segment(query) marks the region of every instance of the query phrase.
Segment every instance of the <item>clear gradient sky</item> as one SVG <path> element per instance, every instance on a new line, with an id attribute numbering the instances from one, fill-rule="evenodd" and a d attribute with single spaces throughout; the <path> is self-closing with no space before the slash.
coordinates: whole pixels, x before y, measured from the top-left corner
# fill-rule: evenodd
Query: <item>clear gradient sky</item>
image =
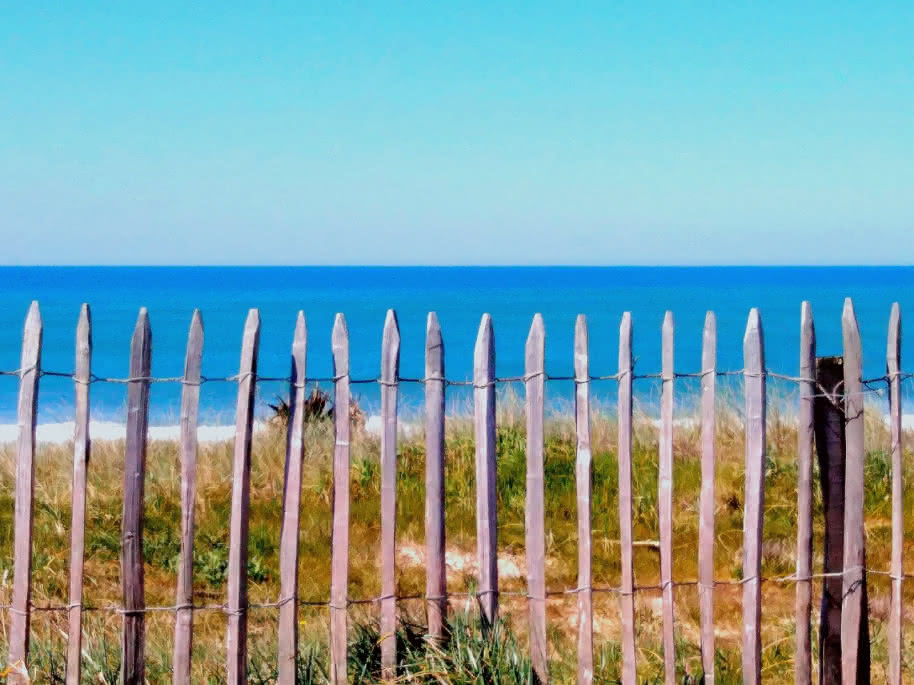
<path id="1" fill-rule="evenodd" d="M 472 2 L 187 3 L 164 0 L 156 3 L 4 3 L 0 21 L 0 264 L 657 264 L 914 263 L 914 3 Z"/>

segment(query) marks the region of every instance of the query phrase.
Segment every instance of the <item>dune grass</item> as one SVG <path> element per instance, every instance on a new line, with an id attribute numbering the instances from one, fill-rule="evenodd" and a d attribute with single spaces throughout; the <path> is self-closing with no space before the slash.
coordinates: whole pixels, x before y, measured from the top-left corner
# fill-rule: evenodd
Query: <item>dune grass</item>
<path id="1" fill-rule="evenodd" d="M 527 682 L 525 601 L 509 593 L 524 591 L 524 534 L 525 440 L 522 403 L 510 393 L 499 395 L 498 462 L 498 508 L 503 620 L 492 634 L 481 631 L 472 604 L 453 600 L 450 643 L 440 646 L 425 641 L 422 600 L 401 601 L 400 669 L 404 682 Z M 44 445 L 38 450 L 35 505 L 34 600 L 37 605 L 66 603 L 69 546 L 71 446 Z M 85 603 L 99 608 L 120 604 L 119 556 L 123 442 L 94 443 L 89 474 Z M 149 444 L 145 504 L 146 597 L 148 605 L 173 605 L 179 542 L 179 473 L 176 444 L 159 440 Z M 195 562 L 195 603 L 217 604 L 223 601 L 227 562 L 231 474 L 231 444 L 201 445 L 198 461 Z M 249 575 L 251 603 L 272 602 L 278 595 L 278 546 L 281 515 L 284 435 L 280 426 L 257 432 L 253 446 Z M 300 598 L 324 602 L 329 596 L 330 561 L 332 424 L 320 419 L 307 425 L 301 528 Z M 563 412 L 547 420 L 546 457 L 547 585 L 551 590 L 576 586 L 575 425 Z M 762 571 L 766 577 L 785 576 L 794 570 L 796 503 L 795 429 L 788 415 L 770 412 Z M 446 516 L 450 592 L 472 590 L 475 575 L 474 440 L 468 415 L 450 416 L 447 429 Z M 350 598 L 369 598 L 379 594 L 379 448 L 377 438 L 356 430 L 352 446 Z M 737 580 L 741 577 L 743 476 L 743 432 L 735 405 L 722 399 L 718 423 L 716 575 L 719 580 Z M 620 583 L 615 420 L 607 411 L 593 416 L 593 584 L 606 587 Z M 398 471 L 398 591 L 401 596 L 423 593 L 424 441 L 420 434 L 400 437 Z M 683 581 L 696 579 L 700 471 L 697 427 L 686 421 L 676 426 L 674 445 L 674 578 Z M 656 428 L 647 416 L 636 417 L 633 475 L 636 583 L 647 586 L 658 583 Z M 888 569 L 890 537 L 890 460 L 887 430 L 873 411 L 867 418 L 867 555 L 871 568 Z M 793 677 L 793 584 L 763 584 L 763 655 L 765 680 L 776 682 Z M 87 682 L 117 683 L 120 616 L 100 609 L 85 614 L 84 667 Z M 32 675 L 36 682 L 61 682 L 66 648 L 66 614 L 39 610 L 32 615 Z M 740 682 L 740 586 L 720 586 L 716 592 L 718 683 Z M 576 632 L 574 595 L 551 597 L 548 608 L 551 672 L 556 682 L 574 682 Z M 193 682 L 223 683 L 225 616 L 219 611 L 195 613 Z M 662 675 L 659 592 L 643 591 L 636 598 L 639 680 L 655 683 Z M 618 599 L 613 593 L 600 593 L 595 598 L 596 682 L 616 682 L 620 664 Z M 681 681 L 700 678 L 697 589 L 690 586 L 676 588 L 677 662 Z M 372 682 L 380 672 L 374 606 L 368 603 L 351 609 L 351 677 L 357 682 Z M 302 607 L 300 682 L 326 682 L 328 617 L 326 607 Z M 276 609 L 251 609 L 249 642 L 251 682 L 268 683 L 275 680 Z M 0 446 L 0 605 L 11 596 L 13 446 Z M 149 682 L 170 681 L 173 615 L 161 611 L 147 616 L 147 670 Z M 870 576 L 874 683 L 884 679 L 888 578 Z M 816 491 L 816 567 L 821 568 L 821 499 Z M 914 666 L 914 641 L 906 639 L 904 661 L 909 673 Z M 914 530 L 914 497 L 904 506 L 907 529 Z M 1 612 L 0 638 L 5 644 L 8 616 Z"/>

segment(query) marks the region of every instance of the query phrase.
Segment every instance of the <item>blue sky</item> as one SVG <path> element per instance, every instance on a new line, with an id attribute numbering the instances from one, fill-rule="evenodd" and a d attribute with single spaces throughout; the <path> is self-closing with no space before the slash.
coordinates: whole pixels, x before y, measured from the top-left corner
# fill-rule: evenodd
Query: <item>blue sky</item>
<path id="1" fill-rule="evenodd" d="M 914 246 L 914 2 L 857 3 L 475 3 L 180 3 L 137 4 L 7 3 L 0 11 L 0 262 L 10 264 L 669 264 L 912 263 Z"/>

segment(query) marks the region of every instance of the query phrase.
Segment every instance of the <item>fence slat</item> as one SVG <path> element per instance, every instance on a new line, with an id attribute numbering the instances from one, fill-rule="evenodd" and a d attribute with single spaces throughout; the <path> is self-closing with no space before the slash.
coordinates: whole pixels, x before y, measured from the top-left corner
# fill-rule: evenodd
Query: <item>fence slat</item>
<path id="1" fill-rule="evenodd" d="M 278 682 L 282 685 L 295 685 L 298 638 L 298 576 L 300 511 L 304 449 L 303 435 L 306 375 L 306 358 L 307 332 L 304 312 L 298 311 L 292 346 L 289 394 L 289 408 L 284 475 L 283 514 L 280 541 L 280 597 L 278 633 Z"/>
<path id="2" fill-rule="evenodd" d="M 181 544 L 176 595 L 176 610 L 174 630 L 173 685 L 189 685 L 191 681 L 191 662 L 193 622 L 193 575 L 194 513 L 196 486 L 197 434 L 203 342 L 203 325 L 200 310 L 194 310 L 187 342 L 181 401 L 180 441 L 179 445 L 181 474 Z"/>
<path id="3" fill-rule="evenodd" d="M 25 322 L 19 375 L 20 381 L 17 413 L 19 429 L 16 450 L 16 471 L 14 517 L 14 554 L 13 593 L 10 623 L 8 663 L 13 667 L 9 677 L 9 683 L 31 683 L 26 675 L 29 647 L 33 519 L 35 437 L 43 326 L 37 301 L 32 301 Z"/>
<path id="4" fill-rule="evenodd" d="M 900 306 L 896 301 L 891 310 L 887 346 L 887 373 L 889 380 L 889 398 L 892 445 L 892 545 L 891 564 L 892 586 L 888 636 L 889 662 L 889 682 L 893 685 L 901 685 L 903 597 L 902 593 L 903 573 L 904 520 L 903 445 L 901 385 L 901 317 Z"/>
<path id="5" fill-rule="evenodd" d="M 81 633 L 84 555 L 87 484 L 87 469 L 90 450 L 89 427 L 89 386 L 91 375 L 92 338 L 91 333 L 91 314 L 88 304 L 82 304 L 76 332 L 74 386 L 75 401 L 73 474 L 71 500 L 71 539 L 69 573 L 68 628 L 66 680 L 67 685 L 78 685 L 81 677 Z"/>
<path id="6" fill-rule="evenodd" d="M 121 575 L 124 613 L 123 617 L 121 681 L 124 685 L 143 685 L 145 678 L 145 660 L 144 615 L 142 611 L 145 607 L 143 541 L 143 511 L 148 415 L 152 339 L 148 313 L 142 307 L 132 336 L 129 375 L 132 380 L 127 385 L 127 419 L 121 545 Z"/>
<path id="7" fill-rule="evenodd" d="M 577 681 L 580 685 L 590 685 L 593 681 L 593 620 L 592 597 L 592 515 L 591 506 L 592 484 L 592 463 L 590 426 L 589 345 L 587 321 L 583 314 L 578 314 L 575 325 L 574 346 L 576 453 L 576 494 L 578 533 L 578 586 L 577 600 L 578 622 Z"/>
<path id="8" fill-rule="evenodd" d="M 761 566 L 766 446 L 766 387 L 763 330 L 759 311 L 753 307 L 749 315 L 744 340 L 745 426 L 746 437 L 743 548 L 743 622 L 742 653 L 743 683 L 758 685 L 761 681 Z"/>
<path id="9" fill-rule="evenodd" d="M 662 379 L 661 402 L 661 425 L 659 445 L 658 510 L 660 533 L 660 576 L 662 592 L 663 646 L 665 685 L 674 685 L 676 680 L 673 589 L 672 580 L 672 549 L 673 455 L 673 396 L 674 374 L 674 322 L 672 312 L 666 311 L 662 327 Z"/>
<path id="10" fill-rule="evenodd" d="M 801 379 L 799 386 L 797 465 L 798 471 L 797 495 L 798 499 L 796 575 L 798 579 L 796 589 L 796 637 L 795 678 L 797 685 L 812 685 L 812 636 L 811 631 L 813 530 L 812 526 L 813 506 L 814 399 L 816 392 L 816 342 L 813 315 L 810 303 L 805 301 L 801 305 L 801 330 L 799 375 Z"/>
<path id="11" fill-rule="evenodd" d="M 545 602 L 546 598 L 545 565 L 544 485 L 544 406 L 545 384 L 545 331 L 542 315 L 535 314 L 525 345 L 526 447 L 525 547 L 526 551 L 528 612 L 531 657 L 534 679 L 542 684 L 548 681 Z"/>
<path id="12" fill-rule="evenodd" d="M 400 347 L 400 335 L 396 313 L 388 309 L 383 333 L 381 371 L 381 410 L 383 429 L 380 460 L 381 466 L 381 614 L 380 620 L 382 675 L 385 680 L 393 680 L 396 676 L 397 655 L 396 650 L 397 609 L 396 602 L 396 494 L 397 472 L 397 407 Z"/>
<path id="13" fill-rule="evenodd" d="M 437 316 L 432 312 L 428 314 L 425 355 L 426 466 L 425 534 L 426 538 L 426 588 L 428 629 L 432 640 L 441 640 L 444 635 L 444 623 L 447 611 L 446 586 L 445 506 L 444 501 L 445 490 L 444 473 L 445 443 L 445 366 L 443 338 Z"/>
<path id="14" fill-rule="evenodd" d="M 331 667 L 330 679 L 332 685 L 343 685 L 347 684 L 347 624 L 348 590 L 349 516 L 350 420 L 349 338 L 345 317 L 337 313 L 332 334 L 332 348 L 335 383 L 334 412 L 334 425 L 335 439 L 333 469 L 333 523 L 331 549 L 331 598 L 330 611 Z"/>
<path id="15" fill-rule="evenodd" d="M 621 320 L 618 365 L 618 468 L 621 581 L 620 593 L 622 624 L 622 685 L 635 685 L 637 673 L 635 638 L 632 505 L 632 425 L 633 409 L 632 396 L 633 374 L 633 356 L 632 351 L 633 329 L 630 312 L 625 312 Z"/>
<path id="16" fill-rule="evenodd" d="M 496 466 L 495 350 L 492 321 L 489 314 L 484 314 L 480 324 L 474 354 L 474 409 L 477 531 L 477 556 L 479 567 L 479 601 L 484 623 L 490 625 L 495 622 L 498 606 L 497 534 Z"/>
<path id="17" fill-rule="evenodd" d="M 258 310 L 250 309 L 244 328 L 238 379 L 238 392 L 236 408 L 236 420 L 232 467 L 233 471 L 226 612 L 228 617 L 226 649 L 227 663 L 227 682 L 231 685 L 240 685 L 247 682 L 247 579 L 251 449 L 258 352 L 260 332 L 260 319 Z"/>
<path id="18" fill-rule="evenodd" d="M 712 685 L 715 681 L 714 585 L 715 503 L 715 468 L 716 448 L 715 444 L 716 426 L 715 404 L 716 400 L 716 315 L 710 310 L 706 315 L 703 333 L 701 380 L 701 482 L 699 510 L 700 514 L 698 551 L 701 636 L 701 653 L 703 674 L 706 685 Z"/>
<path id="19" fill-rule="evenodd" d="M 843 593 L 841 625 L 842 683 L 856 683 L 862 674 L 857 672 L 862 666 L 859 657 L 863 655 L 861 641 L 866 629 L 866 614 L 863 608 L 863 600 L 866 594 L 865 577 L 864 516 L 864 414 L 861 343 L 857 321 L 852 301 L 846 298 L 842 317 L 842 329 L 844 360 L 844 372 L 846 456 L 843 577 Z"/>

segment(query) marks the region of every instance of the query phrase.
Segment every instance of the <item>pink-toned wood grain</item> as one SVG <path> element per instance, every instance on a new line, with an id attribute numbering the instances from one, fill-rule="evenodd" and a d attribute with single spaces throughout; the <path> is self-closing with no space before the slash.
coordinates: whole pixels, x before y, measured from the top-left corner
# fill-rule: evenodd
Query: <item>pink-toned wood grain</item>
<path id="1" fill-rule="evenodd" d="M 633 509 L 632 482 L 632 425 L 633 409 L 632 396 L 633 374 L 633 358 L 632 349 L 633 331 L 631 313 L 625 312 L 621 320 L 618 363 L 618 469 L 621 576 L 620 594 L 622 626 L 622 685 L 637 685 L 637 666 L 635 644 L 634 583 L 633 562 L 633 527 L 632 523 Z"/>
<path id="2" fill-rule="evenodd" d="M 545 530 L 544 459 L 545 340 L 544 323 L 541 314 L 536 314 L 531 325 L 525 348 L 526 432 L 526 471 L 525 536 L 529 637 L 534 680 L 545 684 L 548 680 L 548 666 L 546 632 Z"/>
<path id="3" fill-rule="evenodd" d="M 241 685 L 247 682 L 247 616 L 248 606 L 247 577 L 250 499 L 251 446 L 253 430 L 253 421 L 260 328 L 259 311 L 251 309 L 247 317 L 243 335 L 238 380 L 238 387 L 232 469 L 233 478 L 231 507 L 226 610 L 227 622 L 226 656 L 227 660 L 227 682 L 231 685 Z"/>
<path id="4" fill-rule="evenodd" d="M 797 494 L 798 508 L 797 518 L 796 599 L 796 631 L 795 680 L 798 685 L 812 685 L 812 641 L 811 620 L 812 598 L 813 508 L 814 407 L 816 364 L 816 342 L 813 315 L 810 303 L 803 301 L 801 309 L 801 323 L 799 375 L 801 379 L 799 387 L 797 462 L 798 474 Z"/>
<path id="5" fill-rule="evenodd" d="M 745 434 L 745 483 L 743 549 L 743 622 L 742 651 L 743 683 L 757 685 L 761 682 L 761 570 L 766 448 L 766 386 L 763 332 L 760 314 L 757 309 L 751 309 L 744 338 Z"/>
<path id="6" fill-rule="evenodd" d="M 660 576 L 662 592 L 662 634 L 664 665 L 664 680 L 667 685 L 675 685 L 676 677 L 674 606 L 672 571 L 673 542 L 672 538 L 673 476 L 673 402 L 674 372 L 674 324 L 672 312 L 666 311 L 662 327 L 662 366 L 661 421 L 659 447 L 658 510 L 660 541 Z"/>
<path id="7" fill-rule="evenodd" d="M 388 310 L 382 338 L 381 373 L 381 409 L 382 425 L 381 448 L 381 607 L 380 625 L 382 668 L 382 679 L 392 681 L 396 676 L 397 655 L 396 646 L 397 613 L 396 594 L 396 494 L 397 472 L 397 412 L 400 346 L 400 334 L 396 313 L 392 310 Z"/>
<path id="8" fill-rule="evenodd" d="M 87 495 L 87 473 L 90 451 L 89 422 L 89 385 L 91 377 L 91 354 L 92 350 L 91 313 L 88 304 L 83 304 L 79 317 L 76 334 L 74 388 L 75 399 L 73 480 L 71 498 L 71 539 L 69 572 L 68 627 L 66 685 L 79 685 L 81 678 L 83 568 L 85 549 L 85 530 Z"/>
<path id="9" fill-rule="evenodd" d="M 335 441 L 333 463 L 333 522 L 331 548 L 330 633 L 331 640 L 330 663 L 330 685 L 344 685 L 347 681 L 347 622 L 348 600 L 349 522 L 350 514 L 349 491 L 350 447 L 350 388 L 349 365 L 349 337 L 345 319 L 342 314 L 337 314 L 332 333 L 332 348 L 335 383 L 334 396 L 334 425 Z"/>
<path id="10" fill-rule="evenodd" d="M 891 428 L 892 474 L 892 543 L 891 564 L 892 586 L 888 633 L 889 671 L 888 675 L 891 685 L 902 685 L 903 605 L 903 584 L 904 506 L 902 405 L 901 392 L 901 317 L 900 306 L 896 301 L 891 308 L 887 345 L 887 373 L 889 381 L 889 416 Z"/>
<path id="11" fill-rule="evenodd" d="M 716 348 L 717 344 L 716 317 L 710 310 L 706 315 L 703 333 L 701 389 L 701 483 L 699 507 L 699 531 L 698 554 L 701 655 L 703 676 L 705 685 L 713 685 L 715 681 L 714 578 L 715 512 L 716 405 Z"/>
<path id="12" fill-rule="evenodd" d="M 435 312 L 428 314 L 426 338 L 425 360 L 426 466 L 425 489 L 426 583 L 427 613 L 429 635 L 434 640 L 441 640 L 444 636 L 444 626 L 447 614 L 445 523 L 445 378 L 444 344 L 439 322 Z"/>
<path id="13" fill-rule="evenodd" d="M 306 361 L 307 331 L 304 313 L 299 310 L 293 337 L 289 386 L 289 407 L 284 474 L 283 513 L 280 540 L 280 597 L 278 635 L 278 684 L 283 685 L 295 685 L 298 641 L 298 623 L 299 535 L 304 444 L 303 436 L 306 375 Z"/>
<path id="14" fill-rule="evenodd" d="M 16 469 L 14 519 L 13 597 L 10 612 L 8 664 L 11 668 L 7 682 L 25 685 L 31 682 L 27 676 L 30 630 L 31 604 L 31 580 L 36 437 L 35 438 L 43 327 L 38 302 L 32 302 L 25 322 L 19 375 L 20 381 L 17 413 L 19 430 L 16 448 Z"/>
<path id="15" fill-rule="evenodd" d="M 484 314 L 481 321 L 474 352 L 474 411 L 477 541 L 477 555 L 479 570 L 479 600 L 483 621 L 489 625 L 494 623 L 498 609 L 497 526 L 496 467 L 495 349 L 492 321 L 489 314 Z"/>
<path id="16" fill-rule="evenodd" d="M 576 457 L 575 465 L 578 545 L 578 581 L 577 603 L 578 625 L 577 666 L 577 681 L 579 685 L 592 685 L 594 673 L 593 640 L 592 562 L 592 467 L 590 415 L 589 345 L 587 321 L 583 314 L 578 314 L 575 325 L 574 346 Z"/>

